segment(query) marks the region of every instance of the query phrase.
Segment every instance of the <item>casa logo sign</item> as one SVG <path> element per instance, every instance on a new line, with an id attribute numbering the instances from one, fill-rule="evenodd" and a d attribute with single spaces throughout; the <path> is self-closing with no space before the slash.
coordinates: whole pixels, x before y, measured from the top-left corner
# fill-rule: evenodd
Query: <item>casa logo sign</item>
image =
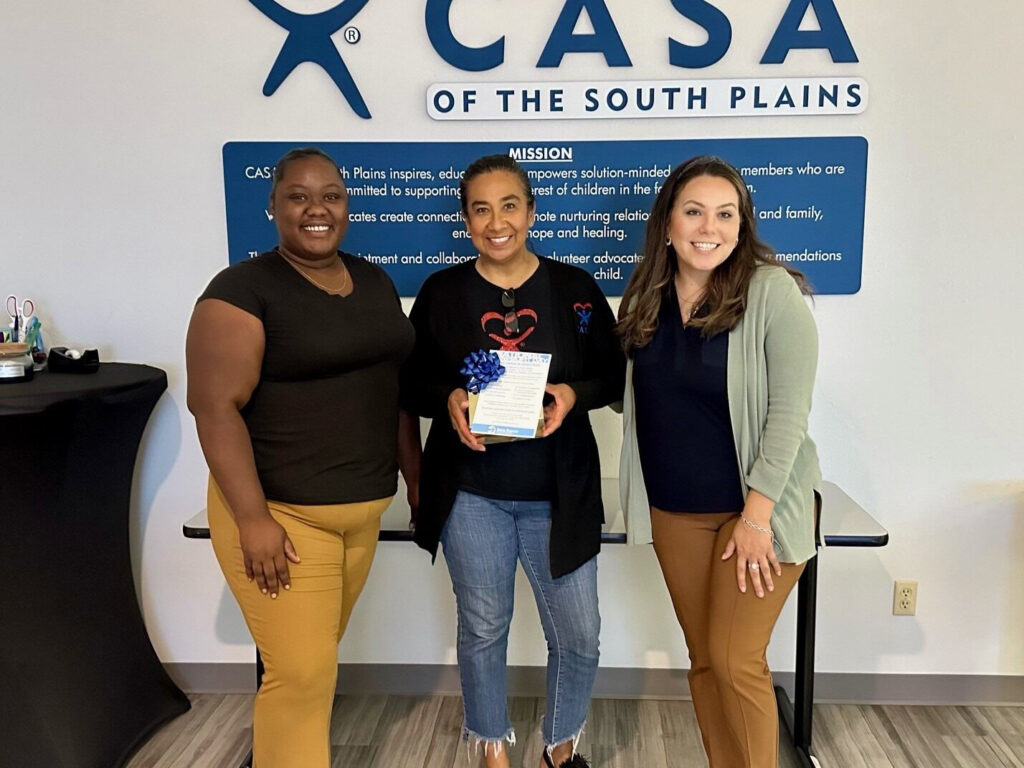
<path id="1" fill-rule="evenodd" d="M 331 9 L 316 14 L 302 14 L 284 8 L 275 0 L 249 0 L 252 4 L 269 18 L 288 31 L 288 36 L 263 86 L 263 94 L 270 97 L 294 69 L 301 63 L 312 62 L 323 68 L 333 80 L 356 114 L 365 119 L 370 119 L 371 115 L 361 94 L 332 39 L 332 35 L 341 30 L 370 0 L 344 0 Z M 358 42 L 358 31 L 353 35 L 348 35 L 352 42 Z"/>
<path id="2" fill-rule="evenodd" d="M 639 80 L 492 82 L 435 83 L 426 90 L 426 112 L 436 120 L 609 118 L 848 114 L 862 113 L 867 106 L 867 84 L 859 78 L 819 76 L 796 78 L 770 78 Z M 300 62 L 316 62 L 329 74 L 356 114 L 368 119 L 371 113 L 331 37 L 342 30 L 348 43 L 357 43 L 361 36 L 356 26 L 347 26 L 369 0 L 344 0 L 330 10 L 305 15 L 284 9 L 274 0 L 249 0 L 257 9 L 290 32 L 262 90 L 269 97 Z M 538 70 L 557 69 L 568 54 L 600 53 L 609 68 L 630 68 L 634 66 L 605 0 L 564 0 L 536 64 Z M 781 65 L 792 49 L 826 50 L 835 64 L 855 63 L 859 61 L 834 0 L 788 0 L 759 63 L 763 65 Z M 726 55 L 732 43 L 732 26 L 728 17 L 709 0 L 645 0 L 669 3 L 679 16 L 703 28 L 708 39 L 700 45 L 685 44 L 666 36 L 667 63 L 681 70 L 700 70 L 714 65 Z M 439 59 L 464 72 L 479 73 L 495 69 L 505 62 L 505 36 L 479 47 L 465 45 L 452 30 L 453 0 L 425 0 L 424 19 L 429 42 Z M 800 29 L 809 12 L 817 19 L 817 29 Z M 575 32 L 582 19 L 588 20 L 593 32 Z"/>

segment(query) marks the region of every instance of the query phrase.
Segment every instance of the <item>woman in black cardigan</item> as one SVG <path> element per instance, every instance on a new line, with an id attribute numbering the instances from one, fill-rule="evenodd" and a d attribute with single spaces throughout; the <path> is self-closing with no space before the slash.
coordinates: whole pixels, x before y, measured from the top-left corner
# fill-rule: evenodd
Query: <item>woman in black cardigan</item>
<path id="1" fill-rule="evenodd" d="M 575 748 L 585 720 L 598 662 L 599 617 L 597 604 L 596 561 L 603 519 L 598 452 L 587 412 L 621 399 L 625 363 L 613 332 L 614 316 L 594 279 L 583 270 L 536 256 L 526 246 L 536 207 L 528 177 L 515 161 L 503 154 L 483 157 L 468 166 L 460 185 L 462 212 L 479 258 L 432 274 L 425 283 L 410 313 L 418 338 L 404 378 L 406 407 L 433 420 L 423 458 L 415 539 L 435 556 L 441 542 L 452 579 L 458 610 L 458 653 L 465 704 L 464 736 L 482 744 L 486 768 L 505 768 L 509 764 L 504 742 L 515 743 L 506 708 L 506 651 L 517 561 L 521 562 L 535 594 L 548 646 L 548 708 L 541 727 L 546 746 L 538 766 L 586 766 Z M 467 355 L 481 349 L 552 353 L 542 431 L 537 439 L 486 445 L 468 429 L 466 378 L 460 371 Z"/>

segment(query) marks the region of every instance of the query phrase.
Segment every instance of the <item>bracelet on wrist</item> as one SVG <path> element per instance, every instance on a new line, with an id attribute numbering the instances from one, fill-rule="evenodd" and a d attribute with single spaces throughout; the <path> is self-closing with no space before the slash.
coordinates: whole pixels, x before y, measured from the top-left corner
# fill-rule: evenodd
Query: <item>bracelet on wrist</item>
<path id="1" fill-rule="evenodd" d="M 772 530 L 753 522 L 741 514 L 741 522 L 748 527 L 754 530 L 768 535 L 774 544 L 774 534 Z"/>

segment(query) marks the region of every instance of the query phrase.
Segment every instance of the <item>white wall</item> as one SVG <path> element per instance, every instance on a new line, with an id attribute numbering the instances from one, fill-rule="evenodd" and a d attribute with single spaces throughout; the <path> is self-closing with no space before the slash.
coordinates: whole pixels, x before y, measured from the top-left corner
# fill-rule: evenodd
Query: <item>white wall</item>
<path id="1" fill-rule="evenodd" d="M 228 140 L 436 140 L 649 138 L 864 135 L 870 143 L 863 287 L 858 295 L 816 299 L 822 351 L 812 428 L 827 474 L 889 527 L 892 542 L 884 550 L 830 550 L 822 555 L 818 664 L 820 671 L 1024 674 L 1024 415 L 1019 396 L 1024 367 L 1017 343 L 1024 264 L 1018 253 L 1024 155 L 1017 141 L 1024 116 L 1017 80 L 1024 63 L 1019 37 L 1024 5 L 998 0 L 981 0 L 969 9 L 954 2 L 839 0 L 839 8 L 861 63 L 835 66 L 821 51 L 794 51 L 779 68 L 757 65 L 786 0 L 716 2 L 733 21 L 734 39 L 728 56 L 709 70 L 682 74 L 667 64 L 665 29 L 681 37 L 687 27 L 665 0 L 608 0 L 635 67 L 611 73 L 596 55 L 569 55 L 558 71 L 533 68 L 561 3 L 455 2 L 455 32 L 471 45 L 507 35 L 505 65 L 474 77 L 445 65 L 430 49 L 424 32 L 423 1 L 374 0 L 357 16 L 361 48 L 338 43 L 375 116 L 358 120 L 321 70 L 305 64 L 269 99 L 259 91 L 285 34 L 247 3 L 171 2 L 40 3 L 5 0 L 0 11 L 0 293 L 28 294 L 38 302 L 49 341 L 98 346 L 105 360 L 148 362 L 167 370 L 171 386 L 149 423 L 137 475 L 134 536 L 137 576 L 147 624 L 160 657 L 169 662 L 250 661 L 252 646 L 207 545 L 180 537 L 181 522 L 203 506 L 205 469 L 184 402 L 183 334 L 194 297 L 227 259 L 220 147 Z M 864 77 L 871 87 L 868 110 L 854 117 L 486 123 L 436 123 L 425 116 L 423 93 L 433 81 L 771 76 L 825 74 Z M 447 574 L 408 544 L 384 544 L 340 654 L 346 662 L 454 663 L 454 613 Z M 604 665 L 682 667 L 686 656 L 651 550 L 608 547 L 600 559 Z M 543 664 L 541 633 L 524 583 L 509 656 L 512 664 Z M 921 586 L 916 619 L 890 616 L 893 578 L 917 578 Z M 792 614 L 781 620 L 770 659 L 778 669 L 791 669 Z M 614 474 L 619 421 L 608 413 L 599 418 L 607 474 Z M 320 11 L 334 0 L 289 1 L 295 10 Z"/>

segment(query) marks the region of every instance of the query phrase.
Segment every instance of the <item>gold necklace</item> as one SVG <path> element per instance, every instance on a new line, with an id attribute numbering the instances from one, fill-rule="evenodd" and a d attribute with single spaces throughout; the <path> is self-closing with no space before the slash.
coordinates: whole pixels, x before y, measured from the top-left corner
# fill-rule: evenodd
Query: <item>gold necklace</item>
<path id="1" fill-rule="evenodd" d="M 676 292 L 680 305 L 680 309 L 684 324 L 692 320 L 693 316 L 703 303 L 703 300 L 697 301 L 698 298 L 703 299 L 702 294 L 706 291 L 706 286 L 702 287 L 687 297 L 682 297 L 679 295 L 678 286 L 676 286 Z M 687 304 L 691 304 L 689 313 L 685 312 Z"/>
<path id="2" fill-rule="evenodd" d="M 287 263 L 291 265 L 305 278 L 324 291 L 330 294 L 342 294 L 347 290 L 349 281 L 349 273 L 343 262 L 339 256 L 339 263 L 341 263 L 343 270 L 343 281 L 341 286 L 337 288 L 330 288 L 324 285 L 304 270 L 302 266 L 287 256 L 279 247 L 277 251 Z"/>

